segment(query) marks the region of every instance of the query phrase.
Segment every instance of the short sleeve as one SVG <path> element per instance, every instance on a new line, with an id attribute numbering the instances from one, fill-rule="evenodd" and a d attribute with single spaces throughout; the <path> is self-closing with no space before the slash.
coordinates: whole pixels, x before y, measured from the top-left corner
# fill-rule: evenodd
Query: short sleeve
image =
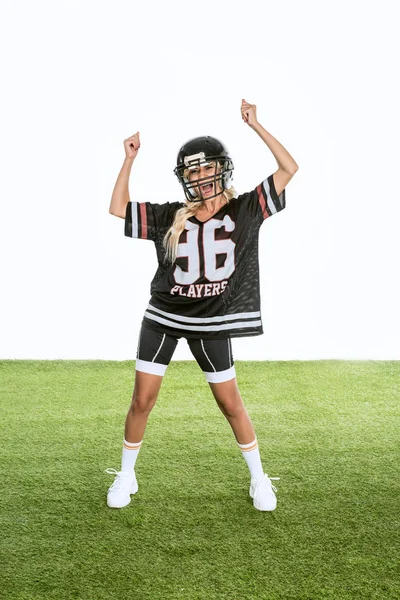
<path id="1" fill-rule="evenodd" d="M 167 229 L 171 226 L 174 209 L 176 203 L 170 203 L 158 204 L 147 202 L 130 202 L 127 203 L 125 218 L 125 236 L 134 238 L 147 239 L 154 241 L 156 236 L 157 232 L 163 229 Z"/>
<path id="2" fill-rule="evenodd" d="M 241 195 L 240 198 L 241 203 L 244 204 L 248 212 L 253 219 L 258 217 L 264 220 L 285 208 L 286 205 L 285 190 L 284 188 L 279 196 L 278 196 L 276 191 L 272 174 L 271 174 L 251 192 Z"/>

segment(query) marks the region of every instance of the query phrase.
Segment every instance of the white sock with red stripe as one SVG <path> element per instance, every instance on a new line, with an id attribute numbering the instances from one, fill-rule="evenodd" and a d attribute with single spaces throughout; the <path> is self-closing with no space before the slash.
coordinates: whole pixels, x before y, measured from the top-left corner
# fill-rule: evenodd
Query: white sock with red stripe
<path id="1" fill-rule="evenodd" d="M 257 440 L 256 438 L 254 441 L 249 444 L 238 444 L 239 447 L 250 471 L 251 479 L 261 480 L 264 476 L 264 473 L 259 452 Z"/>
<path id="2" fill-rule="evenodd" d="M 122 462 L 121 471 L 129 471 L 129 472 L 133 471 L 140 448 L 143 440 L 140 442 L 134 443 L 128 442 L 124 439 L 122 454 Z"/>

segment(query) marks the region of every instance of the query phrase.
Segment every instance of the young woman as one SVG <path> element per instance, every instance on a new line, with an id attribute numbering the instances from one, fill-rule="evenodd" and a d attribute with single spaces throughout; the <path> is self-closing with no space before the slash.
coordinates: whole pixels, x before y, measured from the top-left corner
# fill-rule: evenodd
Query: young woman
<path id="1" fill-rule="evenodd" d="M 126 157 L 115 186 L 109 212 L 125 220 L 125 236 L 151 240 L 155 243 L 159 266 L 151 284 L 151 298 L 142 321 L 136 358 L 135 383 L 131 405 L 126 418 L 121 470 L 106 469 L 116 477 L 107 494 L 108 507 L 120 508 L 129 504 L 138 487 L 134 467 L 143 439 L 148 417 L 157 399 L 164 374 L 180 338 L 184 337 L 204 374 L 219 407 L 229 423 L 250 472 L 250 493 L 255 509 L 272 512 L 276 507 L 276 489 L 263 469 L 254 428 L 242 400 L 236 380 L 231 341 L 232 337 L 252 336 L 263 334 L 260 307 L 258 252 L 259 229 L 264 220 L 285 208 L 285 188 L 299 167 L 283 146 L 258 123 L 256 116 L 256 106 L 242 100 L 241 115 L 245 123 L 256 131 L 272 152 L 279 168 L 249 193 L 237 195 L 232 185 L 233 162 L 225 146 L 215 138 L 208 136 L 191 139 L 180 148 L 174 172 L 182 185 L 187 201 L 161 204 L 131 202 L 128 189 L 129 174 L 140 147 L 139 131 L 124 142 Z"/>

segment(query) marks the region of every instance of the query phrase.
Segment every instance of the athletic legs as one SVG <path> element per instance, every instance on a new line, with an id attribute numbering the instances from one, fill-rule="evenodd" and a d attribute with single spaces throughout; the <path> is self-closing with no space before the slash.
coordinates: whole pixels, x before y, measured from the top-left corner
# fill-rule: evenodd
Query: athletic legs
<path id="1" fill-rule="evenodd" d="M 111 508 L 122 508 L 130 503 L 132 495 L 138 491 L 138 485 L 134 469 L 143 438 L 148 418 L 151 411 L 156 402 L 164 374 L 178 342 L 177 338 L 151 330 L 142 325 L 140 334 L 136 359 L 136 365 L 135 382 L 131 405 L 128 411 L 125 424 L 125 433 L 122 451 L 121 470 L 107 469 L 107 473 L 115 475 L 115 479 L 107 494 L 107 505 Z"/>
<path id="2" fill-rule="evenodd" d="M 142 325 L 140 333 L 136 358 L 135 384 L 131 404 L 126 418 L 125 429 L 125 441 L 134 444 L 141 443 L 149 415 L 157 400 L 163 377 L 172 357 L 178 342 L 178 338 L 170 335 L 157 332 Z"/>
<path id="3" fill-rule="evenodd" d="M 156 402 L 160 390 L 163 377 L 162 375 L 156 375 L 136 370 L 134 389 L 131 404 L 127 414 L 125 425 L 125 440 L 132 444 L 139 444 L 143 439 L 145 429 L 149 415 Z"/>
<path id="4" fill-rule="evenodd" d="M 219 408 L 228 421 L 232 429 L 238 444 L 246 445 L 254 441 L 255 437 L 255 432 L 251 420 L 243 403 L 237 384 L 236 377 L 228 381 L 216 383 L 209 382 L 210 387 Z"/>
<path id="5" fill-rule="evenodd" d="M 188 344 L 201 369 L 204 373 L 219 407 L 231 426 L 236 439 L 239 444 L 248 444 L 255 439 L 254 429 L 247 411 L 244 406 L 237 384 L 231 341 L 229 337 L 226 339 L 188 339 Z"/>
<path id="6" fill-rule="evenodd" d="M 187 340 L 192 352 L 203 371 L 210 386 L 212 392 L 221 411 L 229 423 L 237 441 L 239 448 L 248 467 L 253 481 L 261 481 L 264 476 L 257 440 L 251 420 L 243 403 L 237 384 L 230 337 L 226 339 L 205 339 Z"/>
<path id="7" fill-rule="evenodd" d="M 138 487 L 134 471 L 135 462 L 143 439 L 149 415 L 156 402 L 164 375 L 178 342 L 178 337 L 155 331 L 142 325 L 137 351 L 135 383 L 131 404 L 126 417 L 121 471 L 117 472 L 113 469 L 107 471 L 116 473 L 116 480 L 109 490 L 107 500 L 108 506 L 118 508 L 129 504 L 131 495 L 137 492 Z M 206 377 L 219 408 L 229 423 L 251 474 L 251 483 L 250 494 L 254 501 L 254 506 L 260 510 L 273 510 L 277 504 L 269 479 L 263 472 L 258 446 L 253 426 L 240 394 L 237 383 L 230 339 L 189 339 L 187 341 L 193 354 Z"/>

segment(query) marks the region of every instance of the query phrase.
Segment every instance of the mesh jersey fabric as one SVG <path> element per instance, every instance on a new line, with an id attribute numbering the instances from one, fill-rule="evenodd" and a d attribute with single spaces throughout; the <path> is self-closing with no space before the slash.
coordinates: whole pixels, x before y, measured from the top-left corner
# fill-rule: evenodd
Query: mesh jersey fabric
<path id="1" fill-rule="evenodd" d="M 194 216 L 189 218 L 179 240 L 177 257 L 174 263 L 163 261 L 166 253 L 162 240 L 173 222 L 176 211 L 186 205 L 181 202 L 159 204 L 147 202 L 129 202 L 126 208 L 124 236 L 154 241 L 159 265 L 150 286 L 151 299 L 141 322 L 156 330 L 187 338 L 220 338 L 253 336 L 263 334 L 260 299 L 258 243 L 260 227 L 265 220 L 286 207 L 285 188 L 278 197 L 272 173 L 253 190 L 235 197 L 208 220 L 202 223 Z"/>

